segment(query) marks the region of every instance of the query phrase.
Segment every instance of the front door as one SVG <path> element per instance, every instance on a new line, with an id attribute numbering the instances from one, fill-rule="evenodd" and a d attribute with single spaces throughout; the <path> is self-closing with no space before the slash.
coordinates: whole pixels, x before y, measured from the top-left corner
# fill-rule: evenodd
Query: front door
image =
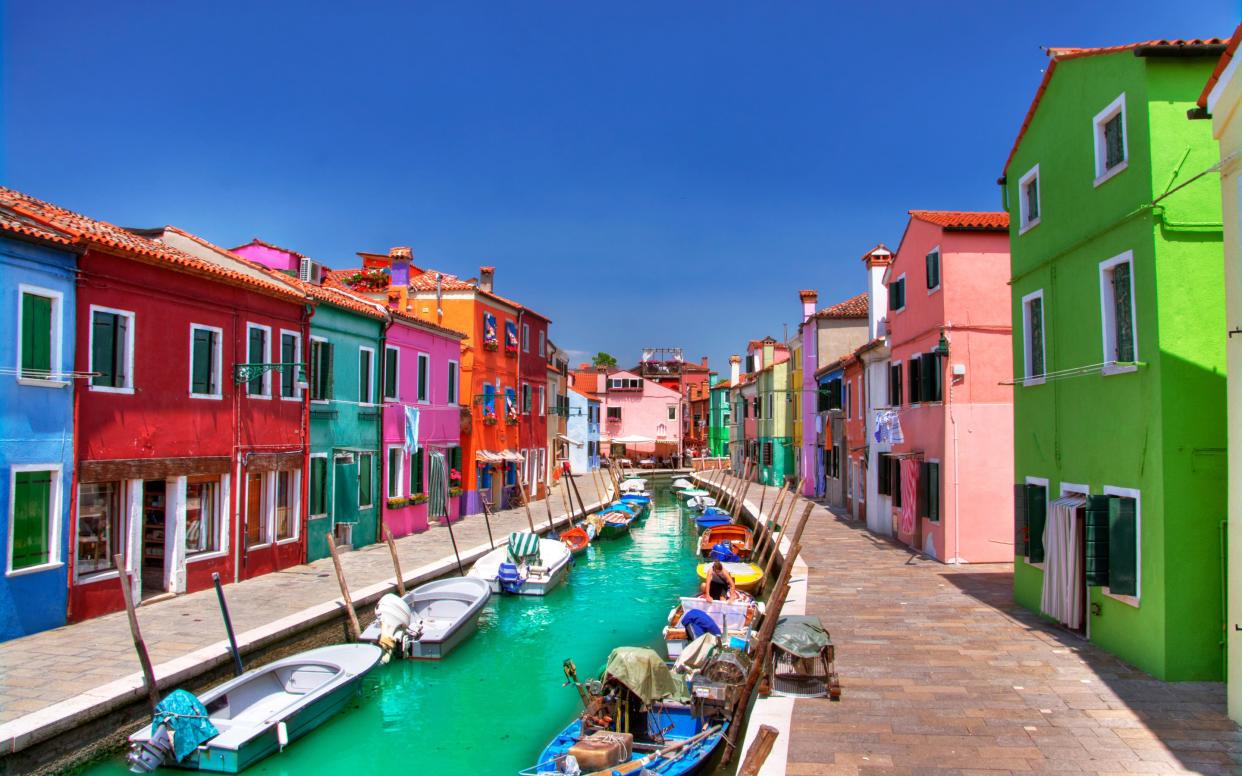
<path id="1" fill-rule="evenodd" d="M 352 525 L 358 521 L 358 464 L 356 458 L 340 458 L 335 462 L 333 493 L 334 508 L 332 518 L 332 528 L 337 544 L 349 544 L 352 540 Z"/>
<path id="2" fill-rule="evenodd" d="M 141 542 L 141 599 L 146 599 L 167 592 L 169 588 L 166 575 L 165 560 L 166 534 L 168 530 L 168 512 L 167 485 L 164 480 L 148 480 L 143 482 L 143 516 Z"/>

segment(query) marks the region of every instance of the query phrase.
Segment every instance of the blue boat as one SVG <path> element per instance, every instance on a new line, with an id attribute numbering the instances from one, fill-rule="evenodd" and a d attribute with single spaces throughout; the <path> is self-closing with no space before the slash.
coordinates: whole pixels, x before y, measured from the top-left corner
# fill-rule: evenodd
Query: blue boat
<path id="1" fill-rule="evenodd" d="M 710 508 L 701 515 L 695 518 L 696 525 L 701 529 L 705 529 L 725 525 L 732 523 L 732 518 L 728 512 L 713 508 Z"/>

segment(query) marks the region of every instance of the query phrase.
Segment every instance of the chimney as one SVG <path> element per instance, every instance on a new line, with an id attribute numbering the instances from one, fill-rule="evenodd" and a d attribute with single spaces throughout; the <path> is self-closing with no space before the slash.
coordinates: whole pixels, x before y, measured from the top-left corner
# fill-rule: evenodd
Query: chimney
<path id="1" fill-rule="evenodd" d="M 490 293 L 493 292 L 495 268 L 494 266 L 480 266 L 480 273 L 479 288 L 483 291 Z"/>
<path id="2" fill-rule="evenodd" d="M 799 291 L 799 297 L 802 303 L 802 322 L 804 323 L 810 319 L 816 312 L 817 298 L 817 292 L 813 290 L 806 289 Z"/>
<path id="3" fill-rule="evenodd" d="M 706 356 L 702 356 L 700 361 L 700 365 L 705 368 L 709 368 L 709 358 Z"/>
<path id="4" fill-rule="evenodd" d="M 409 283 L 409 272 L 412 261 L 412 248 L 405 246 L 398 246 L 390 249 L 389 253 L 390 265 L 390 286 L 407 287 Z"/>
<path id="5" fill-rule="evenodd" d="M 581 371 L 586 371 L 591 368 L 591 364 L 584 362 L 580 362 L 579 369 Z"/>
<path id="6" fill-rule="evenodd" d="M 736 385 L 740 378 L 740 356 L 735 354 L 730 356 L 729 360 L 730 364 L 730 377 L 732 385 Z"/>
<path id="7" fill-rule="evenodd" d="M 774 363 L 775 363 L 775 341 L 768 338 L 763 342 L 763 366 L 766 367 Z"/>
<path id="8" fill-rule="evenodd" d="M 868 272 L 869 338 L 873 339 L 887 335 L 885 323 L 888 305 L 887 289 L 883 281 L 886 270 L 893 260 L 893 254 L 882 242 L 862 257 Z"/>

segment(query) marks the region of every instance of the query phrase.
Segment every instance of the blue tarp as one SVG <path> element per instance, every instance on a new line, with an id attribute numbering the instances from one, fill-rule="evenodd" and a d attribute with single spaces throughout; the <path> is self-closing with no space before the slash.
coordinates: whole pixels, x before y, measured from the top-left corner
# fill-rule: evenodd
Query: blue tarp
<path id="1" fill-rule="evenodd" d="M 184 690 L 177 689 L 164 698 L 156 707 L 152 728 L 152 735 L 164 723 L 173 734 L 174 754 L 179 762 L 191 753 L 201 744 L 218 735 L 219 730 L 211 723 L 205 708 L 196 696 Z"/>
<path id="2" fill-rule="evenodd" d="M 687 631 L 690 641 L 692 641 L 705 633 L 709 633 L 719 636 L 722 632 L 710 615 L 703 611 L 691 609 L 682 616 L 680 623 Z"/>

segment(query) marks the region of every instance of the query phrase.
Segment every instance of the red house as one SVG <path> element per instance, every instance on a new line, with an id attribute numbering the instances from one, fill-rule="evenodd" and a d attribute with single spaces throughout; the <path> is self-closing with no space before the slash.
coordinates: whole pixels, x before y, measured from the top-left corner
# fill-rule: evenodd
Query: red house
<path id="1" fill-rule="evenodd" d="M 526 490 L 533 498 L 542 493 L 541 488 L 547 468 L 547 405 L 547 361 L 549 320 L 529 308 L 519 310 L 518 322 L 520 345 L 518 356 L 519 404 L 521 415 L 519 426 L 519 446 L 523 461 Z"/>
<path id="2" fill-rule="evenodd" d="M 230 582 L 299 563 L 303 556 L 307 407 L 297 368 L 269 370 L 272 363 L 300 363 L 308 325 L 307 300 L 294 279 L 285 280 L 170 227 L 141 235 L 2 189 L 0 199 L 32 218 L 73 236 L 84 251 L 79 264 L 75 371 L 92 374 L 75 393 L 76 447 L 70 559 L 68 620 L 78 621 L 123 608 L 115 556 L 134 574 L 132 590 L 138 600 L 208 588 L 214 571 Z M 196 256 L 173 245 L 198 246 Z M 247 370 L 247 364 L 268 364 L 268 369 Z"/>

